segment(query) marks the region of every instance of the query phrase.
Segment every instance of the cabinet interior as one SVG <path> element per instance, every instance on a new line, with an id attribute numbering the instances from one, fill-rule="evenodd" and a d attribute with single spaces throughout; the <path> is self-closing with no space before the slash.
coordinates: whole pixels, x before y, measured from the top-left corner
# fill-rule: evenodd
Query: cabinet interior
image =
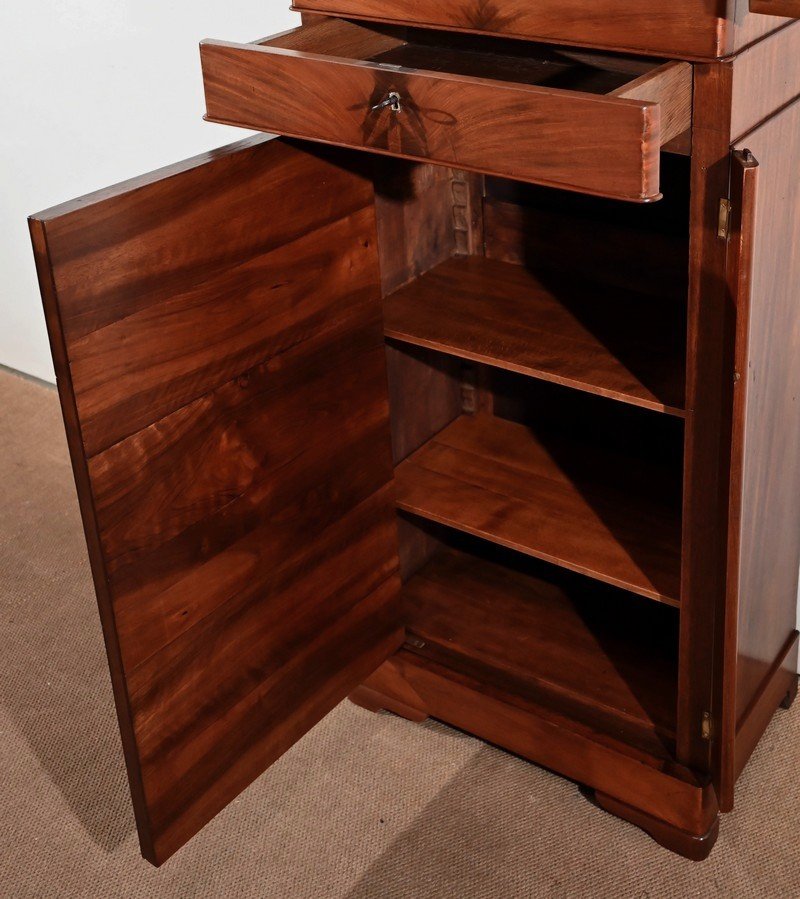
<path id="1" fill-rule="evenodd" d="M 683 156 L 662 155 L 664 201 L 644 207 L 387 159 L 378 165 L 376 188 L 401 564 L 410 649 L 511 698 L 561 710 L 577 726 L 600 731 L 662 757 L 671 757 L 675 742 L 680 594 L 688 242 L 689 163 Z"/>

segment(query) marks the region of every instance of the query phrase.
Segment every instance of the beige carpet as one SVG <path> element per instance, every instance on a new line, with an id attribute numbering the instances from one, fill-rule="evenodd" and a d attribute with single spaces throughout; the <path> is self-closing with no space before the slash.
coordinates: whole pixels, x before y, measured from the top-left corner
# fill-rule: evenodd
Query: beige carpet
<path id="1" fill-rule="evenodd" d="M 55 391 L 0 371 L 0 689 L 0 897 L 14 897 L 340 897 L 459 897 L 770 897 L 800 897 L 800 707 L 777 716 L 741 782 L 738 810 L 724 820 L 720 842 L 709 862 L 698 865 L 673 857 L 637 830 L 592 807 L 571 784 L 439 724 L 414 725 L 387 715 L 372 715 L 344 703 L 159 871 L 139 858 L 97 616 Z"/>

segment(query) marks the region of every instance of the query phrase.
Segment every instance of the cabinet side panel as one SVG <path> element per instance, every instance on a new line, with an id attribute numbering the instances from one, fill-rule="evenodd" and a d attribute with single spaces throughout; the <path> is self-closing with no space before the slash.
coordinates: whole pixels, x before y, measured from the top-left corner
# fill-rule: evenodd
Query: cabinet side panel
<path id="1" fill-rule="evenodd" d="M 374 161 L 377 221 L 382 288 L 385 296 L 456 254 L 456 231 L 454 219 L 454 183 L 457 173 L 443 167 L 379 158 Z"/>
<path id="2" fill-rule="evenodd" d="M 736 717 L 739 724 L 764 684 L 777 659 L 782 655 L 795 627 L 800 549 L 800 304 L 798 297 L 800 274 L 800 102 L 796 103 L 745 139 L 737 149 L 750 150 L 759 162 L 759 190 L 756 204 L 747 370 L 740 373 L 746 381 L 747 395 L 744 413 L 738 615 L 738 667 L 736 685 Z"/>

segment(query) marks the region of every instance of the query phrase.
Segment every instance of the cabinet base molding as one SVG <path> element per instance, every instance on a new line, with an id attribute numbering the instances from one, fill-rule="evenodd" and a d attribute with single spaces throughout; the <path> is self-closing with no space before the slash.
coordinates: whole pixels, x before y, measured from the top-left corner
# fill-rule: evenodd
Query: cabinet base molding
<path id="1" fill-rule="evenodd" d="M 393 659 L 389 659 L 362 685 L 349 695 L 349 699 L 356 705 L 370 712 L 387 711 L 407 720 L 417 723 L 425 722 L 430 716 L 424 702 L 404 677 Z"/>
<path id="2" fill-rule="evenodd" d="M 598 806 L 606 811 L 635 825 L 647 833 L 655 842 L 672 852 L 693 861 L 704 861 L 710 854 L 719 836 L 719 815 L 715 815 L 709 827 L 704 833 L 697 835 L 689 833 L 603 793 L 595 792 L 593 799 Z"/>
<path id="3" fill-rule="evenodd" d="M 356 705 L 371 711 L 387 710 L 414 722 L 435 718 L 580 783 L 594 793 L 597 803 L 605 810 L 636 824 L 666 848 L 687 858 L 701 860 L 708 856 L 717 838 L 719 809 L 713 788 L 667 757 L 658 757 L 619 742 L 604 734 L 517 694 L 507 693 L 474 680 L 460 671 L 451 670 L 406 648 L 389 660 L 349 697 Z"/>

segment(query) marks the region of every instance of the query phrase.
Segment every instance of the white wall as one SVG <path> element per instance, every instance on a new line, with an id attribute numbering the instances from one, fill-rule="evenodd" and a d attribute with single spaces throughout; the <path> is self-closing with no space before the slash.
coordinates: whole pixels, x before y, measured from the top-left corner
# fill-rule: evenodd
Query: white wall
<path id="1" fill-rule="evenodd" d="M 46 380 L 54 380 L 26 224 L 27 215 L 69 199 L 244 137 L 244 131 L 202 122 L 204 106 L 197 44 L 204 38 L 248 41 L 287 29 L 299 22 L 299 16 L 289 11 L 290 0 L 5 0 L 0 7 L 0 115 L 0 363 Z"/>

